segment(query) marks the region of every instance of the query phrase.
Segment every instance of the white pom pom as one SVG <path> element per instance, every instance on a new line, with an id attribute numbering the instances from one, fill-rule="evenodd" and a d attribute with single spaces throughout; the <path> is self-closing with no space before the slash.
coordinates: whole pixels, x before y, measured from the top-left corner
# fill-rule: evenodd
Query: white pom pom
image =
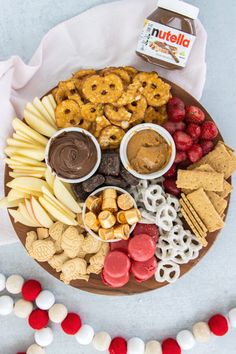
<path id="1" fill-rule="evenodd" d="M 42 290 L 36 299 L 36 304 L 38 307 L 39 308 L 43 310 L 47 310 L 53 306 L 55 302 L 55 297 L 52 292 L 51 292 L 47 290 Z"/>
<path id="2" fill-rule="evenodd" d="M 61 304 L 54 304 L 49 310 L 49 312 L 48 312 L 50 320 L 55 323 L 61 323 L 66 317 L 68 313 L 68 311 L 65 305 Z"/>
<path id="3" fill-rule="evenodd" d="M 93 339 L 94 335 L 94 331 L 92 327 L 88 325 L 82 325 L 82 326 L 78 332 L 76 333 L 75 337 L 78 343 L 82 345 L 87 345 L 91 343 Z"/>
<path id="4" fill-rule="evenodd" d="M 14 294 L 19 294 L 21 292 L 23 284 L 24 284 L 24 278 L 22 276 L 18 275 L 12 275 L 8 277 L 6 281 L 6 288 L 9 293 Z"/>
<path id="5" fill-rule="evenodd" d="M 24 300 L 25 299 L 19 299 L 15 304 L 14 309 L 14 313 L 17 317 L 22 318 L 28 318 L 28 317 L 32 311 L 33 310 L 33 306 L 32 302 Z"/>
<path id="6" fill-rule="evenodd" d="M 111 338 L 109 334 L 106 332 L 100 332 L 96 334 L 93 339 L 93 345 L 96 350 L 100 351 L 104 351 L 108 350 L 111 342 Z"/>
<path id="7" fill-rule="evenodd" d="M 0 297 L 0 315 L 7 315 L 11 313 L 13 311 L 14 303 L 13 299 L 9 296 L 5 295 Z"/>
<path id="8" fill-rule="evenodd" d="M 2 274 L 0 272 L 0 291 L 3 291 L 5 288 L 6 281 L 6 277 Z"/>
<path id="9" fill-rule="evenodd" d="M 52 328 L 46 327 L 42 329 L 35 332 L 34 339 L 35 337 L 35 342 L 40 346 L 45 347 L 50 345 L 53 341 L 53 333 L 51 329 Z"/>
<path id="10" fill-rule="evenodd" d="M 188 330 L 181 330 L 177 335 L 176 339 L 178 343 L 181 348 L 181 349 L 186 350 L 192 349 L 194 347 L 196 343 L 193 334 Z"/>
<path id="11" fill-rule="evenodd" d="M 140 338 L 134 337 L 128 340 L 127 350 L 127 354 L 144 354 L 145 352 L 145 344 Z"/>
<path id="12" fill-rule="evenodd" d="M 234 308 L 230 310 L 228 314 L 229 320 L 230 323 L 233 328 L 236 328 L 236 308 Z"/>
<path id="13" fill-rule="evenodd" d="M 157 341 L 153 340 L 146 343 L 145 352 L 145 354 L 162 354 L 162 349 L 161 344 Z"/>
<path id="14" fill-rule="evenodd" d="M 211 336 L 211 332 L 209 327 L 207 323 L 203 322 L 199 322 L 195 324 L 194 323 L 192 330 L 196 341 L 200 343 L 205 343 L 209 341 Z"/>
<path id="15" fill-rule="evenodd" d="M 45 350 L 36 344 L 32 344 L 27 350 L 26 354 L 44 354 L 46 353 Z"/>

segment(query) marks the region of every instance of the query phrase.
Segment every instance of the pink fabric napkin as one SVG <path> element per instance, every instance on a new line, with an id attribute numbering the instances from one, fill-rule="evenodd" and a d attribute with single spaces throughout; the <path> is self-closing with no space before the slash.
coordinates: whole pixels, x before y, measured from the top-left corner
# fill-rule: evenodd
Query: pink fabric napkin
<path id="1" fill-rule="evenodd" d="M 0 168 L 1 186 L 1 196 L 4 196 L 3 186 L 4 174 L 4 149 L 6 139 L 12 131 L 11 122 L 14 116 L 22 117 L 24 105 L 35 97 L 39 97 L 56 85 L 61 80 L 65 79 L 73 72 L 81 68 L 101 68 L 109 66 L 133 65 L 142 70 L 157 70 L 160 75 L 178 84 L 197 98 L 200 99 L 204 85 L 206 72 L 205 52 L 207 37 L 206 32 L 200 21 L 197 21 L 197 37 L 186 68 L 182 70 L 168 71 L 144 62 L 135 53 L 138 37 L 143 25 L 144 20 L 157 6 L 157 0 L 124 0 L 97 6 L 71 19 L 56 26 L 47 33 L 28 64 L 24 63 L 19 56 L 14 56 L 9 59 L 0 63 L 0 114 L 1 118 L 0 143 L 1 164 Z M 15 242 L 17 238 L 11 225 L 6 210 L 0 210 L 1 229 L 0 244 Z"/>

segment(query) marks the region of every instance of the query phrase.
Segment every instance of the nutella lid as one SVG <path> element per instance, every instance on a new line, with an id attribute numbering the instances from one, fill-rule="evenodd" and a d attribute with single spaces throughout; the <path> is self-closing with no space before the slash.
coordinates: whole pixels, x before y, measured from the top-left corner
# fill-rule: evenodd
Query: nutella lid
<path id="1" fill-rule="evenodd" d="M 178 13 L 184 16 L 188 17 L 192 19 L 197 19 L 199 13 L 199 9 L 196 7 L 192 5 L 182 1 L 178 0 L 159 0 L 158 3 L 158 7 Z"/>

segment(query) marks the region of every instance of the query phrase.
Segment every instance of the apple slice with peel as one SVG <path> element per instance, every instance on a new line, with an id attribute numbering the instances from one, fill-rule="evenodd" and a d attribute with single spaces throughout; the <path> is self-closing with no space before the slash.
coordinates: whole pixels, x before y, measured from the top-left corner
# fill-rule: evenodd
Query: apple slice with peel
<path id="1" fill-rule="evenodd" d="M 55 111 L 56 103 L 54 99 L 53 95 L 46 95 L 48 96 L 44 96 L 42 100 L 41 99 L 43 105 L 47 111 L 54 122 L 55 124 Z M 51 101 L 53 100 L 54 102 Z"/>
<path id="2" fill-rule="evenodd" d="M 24 200 L 25 206 L 26 208 L 29 215 L 30 215 L 31 219 L 33 219 L 34 222 L 40 224 L 41 227 L 43 225 L 35 218 L 34 213 L 32 209 L 31 203 L 30 200 L 26 199 Z"/>
<path id="3" fill-rule="evenodd" d="M 22 156 L 31 158 L 35 159 L 39 161 L 43 161 L 45 157 L 45 149 L 40 147 L 34 146 L 31 148 L 16 147 L 11 146 L 7 146 L 4 150 L 4 151 L 7 156 L 11 157 L 16 154 L 18 154 Z"/>
<path id="4" fill-rule="evenodd" d="M 42 206 L 54 217 L 59 221 L 60 221 L 65 224 L 70 225 L 76 225 L 78 224 L 76 220 L 72 218 L 71 218 L 66 214 L 63 213 L 47 200 L 43 197 L 39 197 L 39 201 Z"/>
<path id="5" fill-rule="evenodd" d="M 8 183 L 7 184 L 8 187 L 17 189 L 18 188 L 22 189 L 27 190 L 30 192 L 32 191 L 36 191 L 41 193 L 43 187 L 47 188 L 48 185 L 47 182 L 41 179 L 33 177 L 20 177 L 14 179 Z"/>
<path id="6" fill-rule="evenodd" d="M 26 157 L 20 155 L 14 154 L 9 160 L 10 160 L 12 164 L 19 163 L 22 165 L 36 166 L 41 167 L 46 167 L 46 164 L 44 162 L 38 161 L 34 159 Z"/>
<path id="7" fill-rule="evenodd" d="M 20 170 L 31 170 L 32 173 L 36 173 L 41 172 L 45 173 L 46 167 L 38 166 L 20 165 L 22 166 L 15 166 L 15 169 Z"/>
<path id="8" fill-rule="evenodd" d="M 14 219 L 15 224 L 17 222 L 18 222 L 27 226 L 34 227 L 35 227 L 35 223 L 30 221 L 31 220 L 26 219 L 20 212 L 19 210 L 9 209 L 8 210 L 9 213 Z"/>
<path id="9" fill-rule="evenodd" d="M 47 168 L 45 172 L 45 177 L 46 181 L 53 191 L 53 189 L 55 176 L 50 172 L 49 168 Z"/>
<path id="10" fill-rule="evenodd" d="M 56 198 L 71 210 L 76 213 L 80 213 L 81 211 L 81 209 L 79 205 L 73 197 L 72 195 L 59 179 L 60 178 L 55 177 L 54 182 L 53 190 L 56 197 Z"/>
<path id="11" fill-rule="evenodd" d="M 30 194 L 29 194 L 11 189 L 8 194 L 7 197 L 7 198 L 9 202 L 17 200 L 26 198 L 28 199 L 30 198 Z"/>
<path id="12" fill-rule="evenodd" d="M 32 195 L 37 197 L 42 196 L 42 192 L 34 191 L 30 191 L 23 188 L 17 187 L 13 187 L 12 189 L 17 191 L 20 192 L 24 193 L 28 195 Z"/>
<path id="13" fill-rule="evenodd" d="M 36 227 L 38 227 L 42 226 L 41 224 L 34 220 L 36 219 L 32 218 L 31 218 L 30 214 L 28 212 L 26 207 L 24 203 L 20 203 L 18 209 L 18 211 L 22 214 L 25 219 L 28 219 L 28 221 L 34 223 L 35 228 Z"/>
<path id="14" fill-rule="evenodd" d="M 38 97 L 35 97 L 33 101 L 33 104 L 36 109 L 40 112 L 42 117 L 49 123 L 54 127 L 56 128 L 56 126 L 55 119 L 53 119 L 46 108 L 45 108 L 44 104 L 40 101 Z"/>
<path id="15" fill-rule="evenodd" d="M 53 222 L 46 212 L 36 199 L 32 196 L 31 197 L 30 202 L 34 217 L 42 226 L 48 228 L 51 226 L 52 226 Z"/>
<path id="16" fill-rule="evenodd" d="M 25 200 L 21 198 L 22 199 L 18 199 L 11 201 L 9 201 L 7 197 L 0 199 L 0 208 L 11 208 L 18 207 L 20 203 L 21 203 Z"/>
<path id="17" fill-rule="evenodd" d="M 62 203 L 57 199 L 54 196 L 47 188 L 43 187 L 42 186 L 42 191 L 44 195 L 45 199 L 50 199 L 51 203 L 54 204 L 59 208 L 65 213 L 72 218 L 75 218 L 75 214 L 68 208 Z"/>
<path id="18" fill-rule="evenodd" d="M 35 144 L 33 143 L 25 142 L 11 138 L 8 138 L 7 141 L 8 146 L 20 147 L 28 149 L 32 149 L 32 148 L 34 149 L 36 145 Z M 39 148 L 43 148 L 43 146 L 41 146 L 37 145 Z"/>
<path id="19" fill-rule="evenodd" d="M 44 146 L 46 146 L 48 141 L 48 139 L 41 134 L 36 131 L 23 122 L 19 119 L 18 118 L 14 118 L 12 123 L 13 127 L 18 134 L 18 131 L 23 132 L 21 133 L 25 134 L 34 140 L 35 140 Z"/>
<path id="20" fill-rule="evenodd" d="M 15 170 L 13 172 L 9 172 L 9 176 L 13 178 L 25 177 L 29 177 L 30 175 L 30 177 L 41 178 L 43 177 L 43 174 L 41 173 L 31 173 L 31 171 L 29 172 L 25 171 L 21 171 L 19 172 Z"/>

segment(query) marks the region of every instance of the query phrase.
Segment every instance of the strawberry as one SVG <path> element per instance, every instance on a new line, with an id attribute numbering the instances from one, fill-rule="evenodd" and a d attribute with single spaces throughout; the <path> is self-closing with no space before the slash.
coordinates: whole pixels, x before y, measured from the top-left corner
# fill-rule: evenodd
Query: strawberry
<path id="1" fill-rule="evenodd" d="M 193 142 L 193 140 L 191 136 L 186 133 L 182 131 L 176 131 L 173 136 L 177 150 L 183 151 L 187 151 L 192 146 Z"/>
<path id="2" fill-rule="evenodd" d="M 200 138 L 206 140 L 213 140 L 218 134 L 218 129 L 213 121 L 207 121 L 203 123 L 201 133 Z"/>
<path id="3" fill-rule="evenodd" d="M 205 119 L 205 113 L 199 108 L 195 106 L 188 106 L 186 109 L 186 121 L 190 123 L 192 123 L 201 124 Z"/>
<path id="4" fill-rule="evenodd" d="M 196 161 L 200 160 L 203 155 L 203 152 L 201 146 L 198 144 L 193 144 L 190 149 L 189 149 L 187 153 L 189 160 L 193 163 L 198 162 Z"/>
<path id="5" fill-rule="evenodd" d="M 210 140 L 200 140 L 200 142 L 199 143 L 202 148 L 203 154 L 204 155 L 208 154 L 213 148 L 214 146 L 213 142 Z"/>
<path id="6" fill-rule="evenodd" d="M 163 188 L 164 186 L 165 191 L 176 196 L 179 196 L 181 192 L 181 190 L 177 187 L 175 178 L 171 177 L 172 178 L 166 178 L 163 183 Z"/>
<path id="7" fill-rule="evenodd" d="M 170 168 L 164 175 L 166 177 L 172 177 L 176 175 L 176 164 L 173 164 Z"/>
<path id="8" fill-rule="evenodd" d="M 187 127 L 186 132 L 187 133 L 192 137 L 195 142 L 200 136 L 201 132 L 201 127 L 198 125 L 194 123 L 190 123 Z"/>
<path id="9" fill-rule="evenodd" d="M 174 122 L 179 122 L 183 120 L 185 116 L 185 109 L 184 102 L 180 99 L 176 97 L 172 97 L 169 101 L 167 105 L 167 111 L 169 119 Z"/>
<path id="10" fill-rule="evenodd" d="M 185 130 L 186 126 L 186 125 L 183 121 L 177 122 L 168 121 L 162 126 L 172 135 L 175 131 L 179 130 L 181 131 Z"/>
<path id="11" fill-rule="evenodd" d="M 175 158 L 174 163 L 177 163 L 175 164 L 185 161 L 187 159 L 187 155 L 185 151 L 177 151 L 176 154 Z"/>
<path id="12" fill-rule="evenodd" d="M 133 231 L 133 236 L 135 236 L 141 234 L 146 234 L 150 236 L 154 239 L 155 243 L 157 243 L 159 236 L 159 231 L 158 227 L 154 224 L 137 223 Z"/>

